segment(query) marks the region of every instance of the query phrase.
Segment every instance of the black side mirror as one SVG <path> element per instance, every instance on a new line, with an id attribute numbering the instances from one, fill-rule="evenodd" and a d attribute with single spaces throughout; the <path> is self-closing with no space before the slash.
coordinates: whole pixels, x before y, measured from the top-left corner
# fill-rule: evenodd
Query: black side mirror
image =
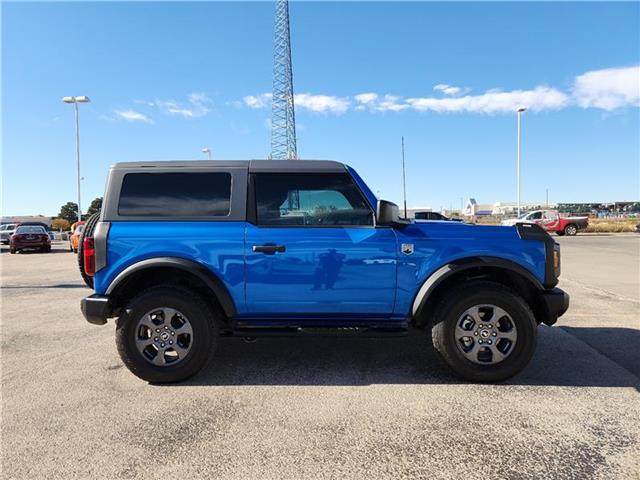
<path id="1" fill-rule="evenodd" d="M 384 200 L 378 200 L 376 217 L 377 225 L 384 226 L 396 226 L 405 225 L 409 223 L 406 219 L 400 219 L 399 212 L 399 207 L 394 203 Z"/>

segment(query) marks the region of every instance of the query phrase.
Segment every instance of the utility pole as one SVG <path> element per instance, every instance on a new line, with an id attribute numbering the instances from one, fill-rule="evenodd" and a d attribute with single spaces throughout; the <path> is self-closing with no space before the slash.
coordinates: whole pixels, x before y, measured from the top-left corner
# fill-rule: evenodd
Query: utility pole
<path id="1" fill-rule="evenodd" d="M 404 213 L 404 217 L 406 220 L 407 216 L 407 212 L 406 191 L 406 184 L 405 163 L 404 138 L 403 135 L 401 138 L 402 142 L 402 160 L 403 182 L 403 191 Z"/>
<path id="2" fill-rule="evenodd" d="M 545 204 L 548 209 L 549 206 L 549 190 L 550 189 L 546 188 L 546 200 Z"/>

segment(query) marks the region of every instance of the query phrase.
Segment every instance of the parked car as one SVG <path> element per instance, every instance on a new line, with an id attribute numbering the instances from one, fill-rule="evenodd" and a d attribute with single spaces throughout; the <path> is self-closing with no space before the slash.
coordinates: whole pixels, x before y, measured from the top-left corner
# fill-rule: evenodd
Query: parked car
<path id="1" fill-rule="evenodd" d="M 10 253 L 13 254 L 17 253 L 23 250 L 28 250 L 35 249 L 46 252 L 51 252 L 51 241 L 44 227 L 40 226 L 19 225 L 12 236 L 10 238 Z"/>
<path id="2" fill-rule="evenodd" d="M 7 246 L 10 242 L 10 237 L 15 231 L 18 225 L 17 223 L 12 223 L 10 224 L 4 224 L 0 226 L 0 241 Z"/>
<path id="3" fill-rule="evenodd" d="M 416 221 L 423 221 L 427 220 L 432 221 L 453 221 L 462 222 L 462 218 L 450 218 L 437 212 L 416 212 L 414 216 Z"/>
<path id="4" fill-rule="evenodd" d="M 44 228 L 48 235 L 51 241 L 55 239 L 54 232 L 50 231 L 50 226 L 45 223 L 41 222 L 21 222 L 17 225 L 22 226 L 40 226 Z"/>
<path id="5" fill-rule="evenodd" d="M 534 354 L 538 324 L 553 325 L 569 306 L 569 295 L 556 287 L 560 271 L 560 246 L 538 225 L 522 224 L 510 228 L 450 222 L 413 223 L 400 218 L 397 204 L 378 199 L 352 168 L 335 161 L 273 161 L 120 163 L 110 169 L 101 214 L 88 221 L 81 248 L 81 268 L 96 293 L 83 299 L 80 306 L 87 321 L 100 326 L 115 317 L 117 349 L 124 363 L 136 376 L 151 382 L 177 382 L 198 373 L 215 351 L 220 336 L 303 335 L 314 334 L 395 336 L 408 333 L 412 328 L 431 329 L 433 345 L 456 374 L 474 381 L 493 382 L 507 379 L 524 369 Z"/>
<path id="6" fill-rule="evenodd" d="M 69 250 L 74 253 L 78 253 L 79 243 L 80 237 L 84 229 L 85 225 L 85 221 L 81 221 L 73 224 L 71 228 L 71 234 L 69 237 Z"/>
<path id="7" fill-rule="evenodd" d="M 566 235 L 573 236 L 577 234 L 579 230 L 587 229 L 588 223 L 588 217 L 561 217 L 557 210 L 539 210 L 524 214 L 517 218 L 513 219 L 503 220 L 500 224 L 508 226 L 512 226 L 518 223 L 533 223 L 538 225 L 548 232 L 554 232 L 560 236 Z"/>

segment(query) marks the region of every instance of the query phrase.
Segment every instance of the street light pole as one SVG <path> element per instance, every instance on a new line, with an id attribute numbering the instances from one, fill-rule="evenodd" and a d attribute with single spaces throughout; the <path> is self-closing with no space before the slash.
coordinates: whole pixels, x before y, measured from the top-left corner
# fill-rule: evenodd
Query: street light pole
<path id="1" fill-rule="evenodd" d="M 517 216 L 520 217 L 521 211 L 521 182 L 520 177 L 521 149 L 521 115 L 526 109 L 525 107 L 521 107 L 517 109 Z"/>
<path id="2" fill-rule="evenodd" d="M 73 96 L 71 97 L 63 97 L 63 102 L 74 104 L 75 116 L 76 138 L 76 156 L 77 178 L 77 193 L 78 197 L 77 206 L 77 213 L 78 221 L 81 221 L 81 185 L 80 162 L 80 148 L 79 125 L 79 109 L 78 104 L 91 102 L 88 96 Z"/>
<path id="3" fill-rule="evenodd" d="M 202 152 L 207 154 L 208 156 L 208 160 L 210 160 L 212 159 L 211 154 L 211 150 L 207 147 L 206 147 L 201 150 Z"/>
<path id="4" fill-rule="evenodd" d="M 78 221 L 81 221 L 81 195 L 80 162 L 80 152 L 79 129 L 79 111 L 78 104 L 77 100 L 74 104 L 75 113 L 76 131 L 76 156 L 77 178 L 77 187 L 78 201 L 77 205 L 78 209 Z"/>

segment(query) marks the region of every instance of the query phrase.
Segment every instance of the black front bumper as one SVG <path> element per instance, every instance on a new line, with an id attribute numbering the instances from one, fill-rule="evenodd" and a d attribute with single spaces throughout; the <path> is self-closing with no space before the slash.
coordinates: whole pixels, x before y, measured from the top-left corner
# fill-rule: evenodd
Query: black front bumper
<path id="1" fill-rule="evenodd" d="M 111 309 L 109 303 L 109 296 L 94 294 L 81 300 L 81 309 L 86 320 L 90 323 L 98 325 L 103 325 L 107 323 L 107 318 L 111 317 Z"/>
<path id="2" fill-rule="evenodd" d="M 557 319 L 567 311 L 570 303 L 570 296 L 562 290 L 558 288 L 553 288 L 553 289 L 545 291 L 541 295 L 547 314 L 544 323 L 548 325 L 552 325 L 556 323 Z"/>

